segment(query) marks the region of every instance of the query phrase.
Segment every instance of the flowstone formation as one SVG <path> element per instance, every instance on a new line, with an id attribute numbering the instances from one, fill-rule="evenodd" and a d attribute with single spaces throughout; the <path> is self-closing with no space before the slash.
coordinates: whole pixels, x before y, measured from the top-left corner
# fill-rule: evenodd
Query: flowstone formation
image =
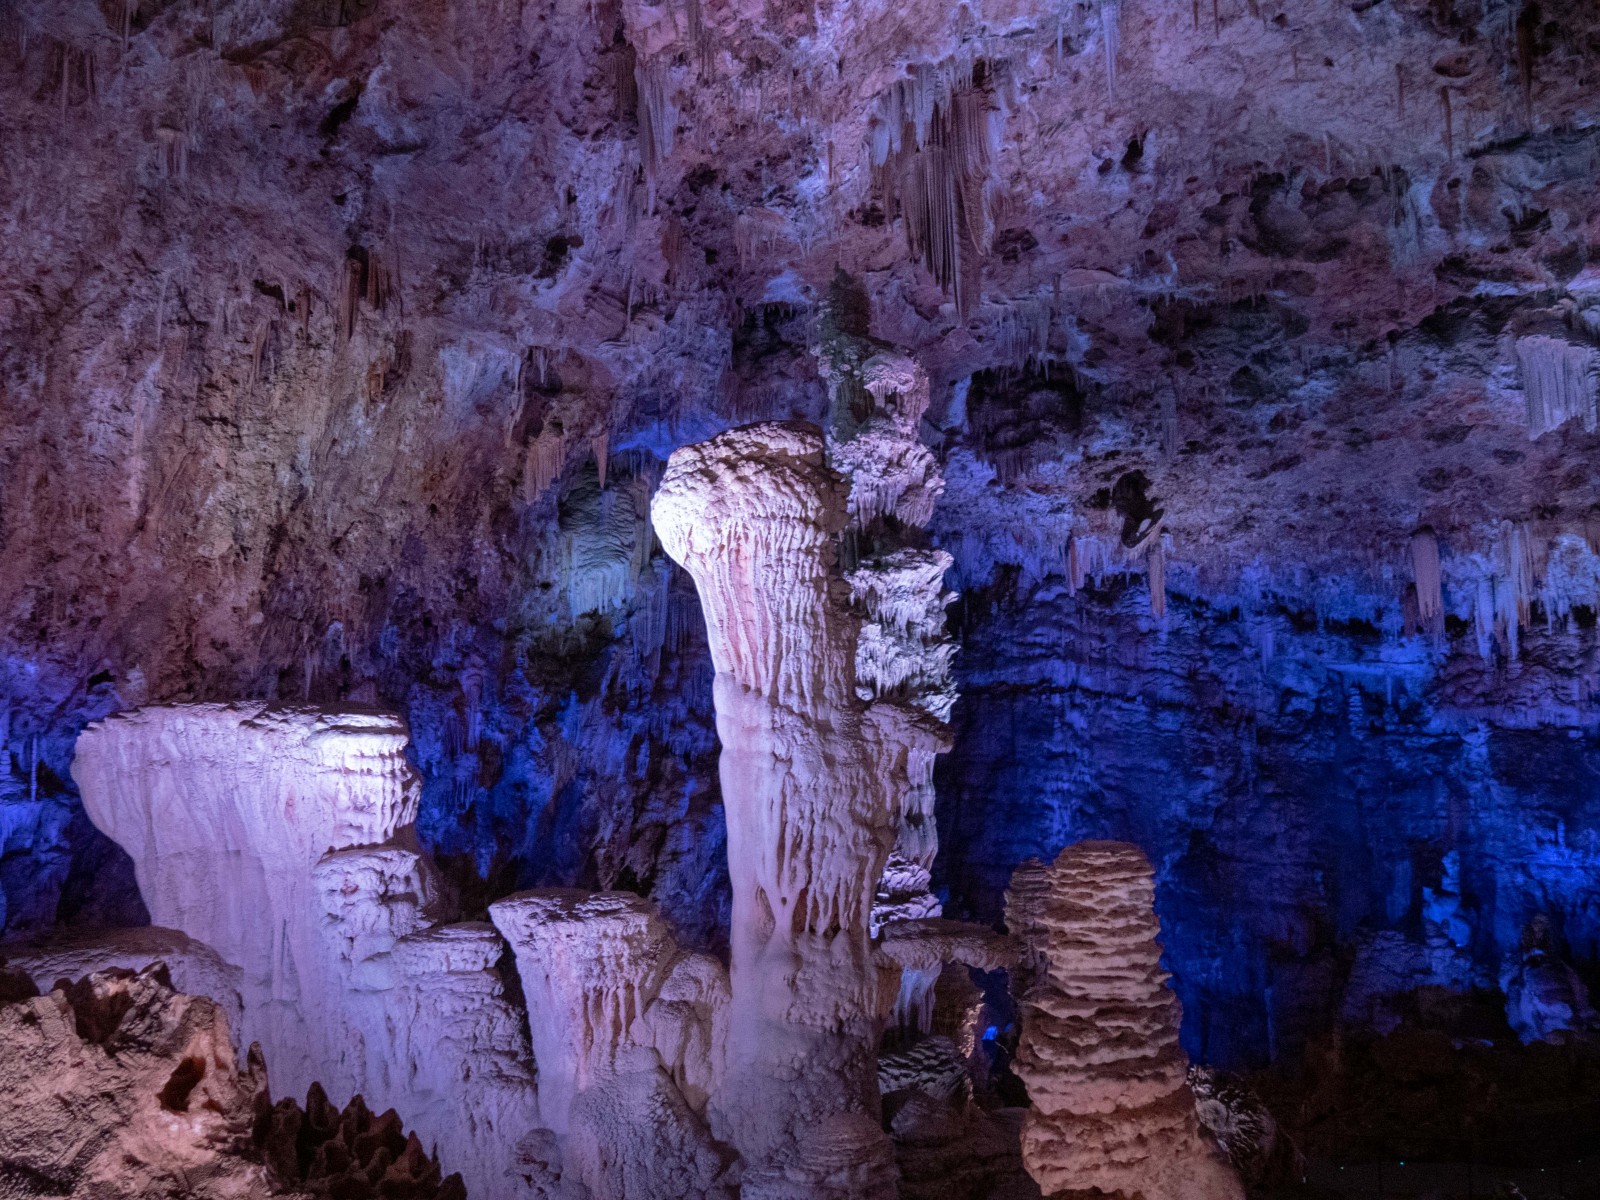
<path id="1" fill-rule="evenodd" d="M 1021 1135 L 1025 1165 L 1046 1195 L 1092 1191 L 1145 1200 L 1243 1200 L 1239 1181 L 1201 1132 L 1187 1077 L 1188 1062 L 1178 1042 L 1180 1007 L 1160 966 L 1153 869 L 1138 847 L 1117 842 L 1085 842 L 1066 848 L 1049 867 L 1032 860 L 1018 869 L 1007 904 L 1007 924 L 1023 944 L 1027 989 L 1022 996 L 1022 1036 L 1014 1068 L 1027 1086 L 1032 1106 Z"/>
<path id="2" fill-rule="evenodd" d="M 830 395 L 825 457 L 848 485 L 847 519 L 841 538 L 851 604 L 860 621 L 855 656 L 856 693 L 887 731 L 898 757 L 885 763 L 897 834 L 875 894 L 871 922 L 875 936 L 891 923 L 938 917 L 943 909 L 931 890 L 931 874 L 938 847 L 934 810 L 934 757 L 950 748 L 948 725 L 956 694 L 951 667 L 957 644 L 946 630 L 945 611 L 955 597 L 942 583 L 953 561 L 948 553 L 932 546 L 927 527 L 945 484 L 936 456 L 921 440 L 919 427 L 931 401 L 928 375 L 915 360 L 869 337 L 864 318 L 867 302 L 840 271 L 825 307 L 816 358 Z M 903 965 L 894 1023 L 910 1037 L 928 1032 L 932 992 L 939 963 L 927 970 Z"/>
<path id="3" fill-rule="evenodd" d="M 507 1004 L 496 968 L 504 944 L 486 923 L 434 924 L 436 881 L 412 834 L 418 783 L 404 756 L 407 732 L 393 717 L 365 713 L 196 705 L 135 710 L 98 723 L 81 736 L 73 769 L 91 819 L 131 855 L 152 920 L 206 945 L 237 973 L 243 1044 L 260 1043 L 282 1091 L 298 1095 L 319 1084 L 340 1105 L 358 1094 L 380 1108 L 392 1107 L 482 1195 L 496 1195 L 515 1164 L 515 1144 L 535 1123 L 531 1078 L 519 1015 Z"/>
<path id="4" fill-rule="evenodd" d="M 845 488 L 827 465 L 821 432 L 798 424 L 764 424 L 739 428 L 674 453 L 652 506 L 654 524 L 663 546 L 694 577 L 709 631 L 732 888 L 731 993 L 726 1075 L 714 1114 L 743 1158 L 745 1198 L 892 1196 L 895 1166 L 878 1121 L 876 1042 L 892 994 L 892 975 L 873 953 L 869 924 L 877 888 L 896 836 L 897 810 L 888 777 L 901 752 L 896 729 L 856 695 L 857 623 L 846 607 L 847 586 L 835 572 L 835 536 L 847 520 Z"/>

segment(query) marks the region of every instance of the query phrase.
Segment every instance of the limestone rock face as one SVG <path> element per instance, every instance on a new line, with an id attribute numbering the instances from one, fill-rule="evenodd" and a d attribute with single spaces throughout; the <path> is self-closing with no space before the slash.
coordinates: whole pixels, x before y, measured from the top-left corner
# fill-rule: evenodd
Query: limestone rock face
<path id="1" fill-rule="evenodd" d="M 64 1196 L 87 1200 L 144 1200 L 149 1196 L 185 1194 L 208 1200 L 257 1200 L 278 1193 L 265 1166 L 249 1157 L 256 1100 L 267 1084 L 259 1060 L 240 1069 L 221 1008 L 207 998 L 174 994 L 158 968 L 137 974 L 121 971 L 102 973 L 47 995 L 0 1006 L 0 1196 Z"/>
<path id="2" fill-rule="evenodd" d="M 1600 1016 L 1591 1003 L 1588 990 L 1578 973 L 1554 951 L 1549 918 L 1539 913 L 1523 931 L 1521 953 L 1503 966 L 1500 983 L 1506 997 L 1506 1019 L 1522 1042 L 1560 1042 L 1582 1034 L 1600 1031 Z"/>
<path id="3" fill-rule="evenodd" d="M 71 1196 L 87 1200 L 138 1200 L 179 1195 L 204 1200 L 253 1200 L 273 1196 L 359 1200 L 404 1196 L 414 1200 L 466 1200 L 459 1175 L 446 1176 L 392 1109 L 376 1115 L 357 1097 L 341 1111 L 313 1084 L 303 1107 L 291 1097 L 269 1106 L 267 1071 L 254 1047 L 241 1068 L 222 1010 L 211 999 L 174 992 L 163 964 L 135 972 L 119 969 L 94 973 L 42 996 L 0 1000 L 0 1080 L 7 1103 L 0 1110 L 0 1194 L 10 1199 Z"/>
<path id="4" fill-rule="evenodd" d="M 494 1194 L 515 1164 L 514 1144 L 535 1124 L 532 1085 L 521 1021 L 505 1001 L 496 966 L 504 945 L 489 925 L 433 925 L 436 881 L 411 832 L 418 783 L 404 756 L 407 732 L 396 718 L 371 713 L 199 705 L 137 710 L 98 723 L 82 736 L 73 770 L 91 818 L 129 853 L 153 920 L 213 949 L 234 974 L 242 1009 L 241 1043 L 260 1042 L 281 1091 L 296 1096 L 319 1084 L 338 1105 L 360 1094 L 378 1108 L 392 1108 L 475 1189 Z"/>
<path id="5" fill-rule="evenodd" d="M 1034 957 L 1031 984 L 1022 998 L 1023 1028 L 1015 1068 L 1028 1087 L 1032 1107 L 1022 1131 L 1023 1161 L 1045 1194 L 1091 1190 L 1146 1200 L 1238 1200 L 1244 1192 L 1215 1148 L 1203 1139 L 1186 1079 L 1188 1063 L 1177 1041 L 1181 1010 L 1161 968 L 1152 866 L 1136 846 L 1112 842 L 1086 842 L 1067 848 L 1049 867 L 1028 866 L 1007 909 L 1008 924 Z"/>

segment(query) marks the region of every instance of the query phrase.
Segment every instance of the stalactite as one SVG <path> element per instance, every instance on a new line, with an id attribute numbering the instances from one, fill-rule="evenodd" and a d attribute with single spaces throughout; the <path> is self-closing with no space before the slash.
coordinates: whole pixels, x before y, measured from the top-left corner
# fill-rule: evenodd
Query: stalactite
<path id="1" fill-rule="evenodd" d="M 1169 462 L 1174 461 L 1178 456 L 1180 444 L 1177 385 L 1162 391 L 1159 397 L 1161 429 L 1161 442 L 1163 457 Z"/>
<path id="2" fill-rule="evenodd" d="M 1437 537 L 1431 528 L 1423 527 L 1412 535 L 1410 549 L 1417 599 L 1419 623 L 1424 630 L 1436 633 L 1442 628 L 1443 611 L 1440 558 Z"/>
<path id="3" fill-rule="evenodd" d="M 669 65 L 659 62 L 639 63 L 635 69 L 638 109 L 640 146 L 647 191 L 646 213 L 654 212 L 661 165 L 673 152 L 678 113 L 670 94 L 671 78 Z"/>
<path id="4" fill-rule="evenodd" d="M 162 272 L 156 314 L 156 329 L 155 346 L 157 354 L 161 352 L 163 344 L 167 294 L 169 280 L 170 276 L 168 272 Z"/>
<path id="5" fill-rule="evenodd" d="M 735 222 L 735 243 L 741 267 L 748 267 L 763 261 L 772 249 L 784 238 L 788 223 L 783 214 L 767 208 L 761 207 L 740 213 Z"/>
<path id="6" fill-rule="evenodd" d="M 268 318 L 262 318 L 257 322 L 252 339 L 251 367 L 248 382 L 251 387 L 263 380 L 263 367 L 270 339 L 276 323 Z"/>
<path id="7" fill-rule="evenodd" d="M 706 29 L 703 17 L 702 0 L 685 0 L 686 38 L 693 52 L 699 79 L 703 82 L 711 80 L 715 72 L 716 56 L 716 43 Z"/>
<path id="8" fill-rule="evenodd" d="M 1151 540 L 1147 554 L 1147 575 L 1152 615 L 1158 620 L 1165 621 L 1167 606 L 1166 573 L 1166 556 L 1163 538 L 1158 536 Z"/>
<path id="9" fill-rule="evenodd" d="M 182 180 L 186 176 L 189 147 L 189 138 L 180 130 L 168 125 L 162 125 L 155 131 L 160 150 L 159 160 L 163 177 Z"/>
<path id="10" fill-rule="evenodd" d="M 601 434 L 591 439 L 591 447 L 595 459 L 600 489 L 604 490 L 606 486 L 609 451 L 609 435 Z"/>
<path id="11" fill-rule="evenodd" d="M 990 222 L 987 193 L 998 146 L 998 103 L 993 84 L 997 65 L 981 60 L 914 67 L 910 78 L 896 82 L 881 99 L 871 127 L 869 149 L 876 187 L 890 212 L 898 209 L 904 221 L 909 253 L 918 258 L 965 315 L 973 310 L 981 296 L 980 268 Z"/>
<path id="12" fill-rule="evenodd" d="M 336 311 L 336 340 L 341 344 L 349 340 L 354 332 L 360 292 L 361 264 L 348 256 L 342 265 L 341 274 L 336 291 L 337 300 Z"/>
<path id="13" fill-rule="evenodd" d="M 1533 123 L 1532 99 L 1534 78 L 1534 61 L 1536 53 L 1534 39 L 1539 10 L 1537 5 L 1522 3 L 1514 21 L 1518 75 L 1525 123 L 1531 131 Z"/>
<path id="14" fill-rule="evenodd" d="M 1537 335 L 1519 338 L 1515 346 L 1523 380 L 1529 435 L 1533 439 L 1570 421 L 1578 420 L 1585 432 L 1595 432 L 1597 425 L 1597 398 L 1600 394 L 1600 352 L 1591 347 L 1554 337 Z"/>
<path id="15" fill-rule="evenodd" d="M 619 120 L 633 119 L 637 114 L 639 96 L 637 70 L 638 66 L 636 52 L 630 43 L 623 42 L 607 55 L 610 65 L 615 117 Z"/>
<path id="16" fill-rule="evenodd" d="M 547 491 L 561 473 L 565 465 L 566 443 L 563 434 L 558 431 L 547 429 L 528 443 L 524 466 L 523 495 L 525 502 L 532 503 Z"/>
<path id="17" fill-rule="evenodd" d="M 1116 86 L 1117 68 L 1117 57 L 1120 45 L 1121 21 L 1121 0 L 1100 0 L 1101 29 L 1104 51 L 1108 94 L 1114 98 Z"/>

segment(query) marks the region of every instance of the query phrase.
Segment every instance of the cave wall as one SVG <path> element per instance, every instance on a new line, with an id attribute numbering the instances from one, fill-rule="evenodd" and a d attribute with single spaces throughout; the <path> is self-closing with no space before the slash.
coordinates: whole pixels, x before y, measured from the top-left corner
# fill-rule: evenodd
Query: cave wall
<path id="1" fill-rule="evenodd" d="M 1587 696 L 1570 723 L 1524 728 L 1516 685 L 1587 673 L 1597 649 L 1593 625 L 1532 637 L 1521 662 L 1508 667 L 1451 661 L 1448 650 L 1387 642 L 1376 630 L 1270 608 L 1249 612 L 1175 597 L 1164 625 L 1150 617 L 1147 590 L 1123 580 L 1074 596 L 1055 578 L 994 603 L 965 628 L 956 750 L 941 767 L 939 820 L 948 837 L 942 879 L 958 912 L 993 920 L 1014 865 L 1085 838 L 1125 838 L 1147 849 L 1157 864 L 1167 962 L 1185 1006 L 1185 1047 L 1198 1059 L 1241 1069 L 1296 1055 L 1340 1018 L 1370 1027 L 1374 989 L 1398 992 L 1426 984 L 1494 987 L 1503 963 L 1517 961 L 1524 927 L 1538 913 L 1550 918 L 1564 950 L 1593 973 L 1600 948 L 1600 900 L 1595 891 L 1598 753 L 1594 709 Z M 1453 974 L 1421 968 L 1427 890 L 1445 891 L 1445 855 L 1458 858 L 1461 913 L 1471 929 Z"/>
<path id="2" fill-rule="evenodd" d="M 0 0 L 0 801 L 0 875 L 6 935 L 143 919 L 127 861 L 84 819 L 66 775 L 76 733 L 90 720 L 139 703 L 202 700 L 388 704 L 405 713 L 425 783 L 418 828 L 469 915 L 519 886 L 574 884 L 647 890 L 692 944 L 719 947 L 729 907 L 706 646 L 692 588 L 652 542 L 647 501 L 671 450 L 747 420 L 823 416 L 818 309 L 841 265 L 854 276 L 873 334 L 913 355 L 933 383 L 924 439 L 944 457 L 947 488 L 933 527 L 965 595 L 956 748 L 941 770 L 942 880 L 953 909 L 993 919 L 1009 865 L 1080 836 L 1129 837 L 1152 855 L 1191 1053 L 1253 1063 L 1327 1021 L 1374 932 L 1412 932 L 1445 854 L 1458 852 L 1473 969 L 1492 973 L 1534 910 L 1552 915 L 1565 953 L 1594 962 L 1593 615 L 1599 600 L 1595 420 L 1549 362 L 1600 350 L 1599 17 L 1587 0 L 1422 0 L 1053 5 L 624 3 L 341 0 Z M 946 205 L 918 216 L 918 172 L 941 171 L 933 111 L 966 123 Z"/>

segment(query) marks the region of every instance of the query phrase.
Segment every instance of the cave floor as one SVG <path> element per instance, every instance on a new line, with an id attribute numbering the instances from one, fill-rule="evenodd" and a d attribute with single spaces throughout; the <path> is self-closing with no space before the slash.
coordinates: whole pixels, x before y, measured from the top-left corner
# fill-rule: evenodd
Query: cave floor
<path id="1" fill-rule="evenodd" d="M 1308 1164 L 1303 1184 L 1264 1193 L 1259 1200 L 1397 1200 L 1414 1197 L 1423 1200 L 1588 1200 L 1600 1197 L 1600 1146 L 1595 1156 L 1542 1167 L 1507 1168 L 1481 1164 L 1397 1162 L 1349 1164 L 1313 1161 Z"/>

